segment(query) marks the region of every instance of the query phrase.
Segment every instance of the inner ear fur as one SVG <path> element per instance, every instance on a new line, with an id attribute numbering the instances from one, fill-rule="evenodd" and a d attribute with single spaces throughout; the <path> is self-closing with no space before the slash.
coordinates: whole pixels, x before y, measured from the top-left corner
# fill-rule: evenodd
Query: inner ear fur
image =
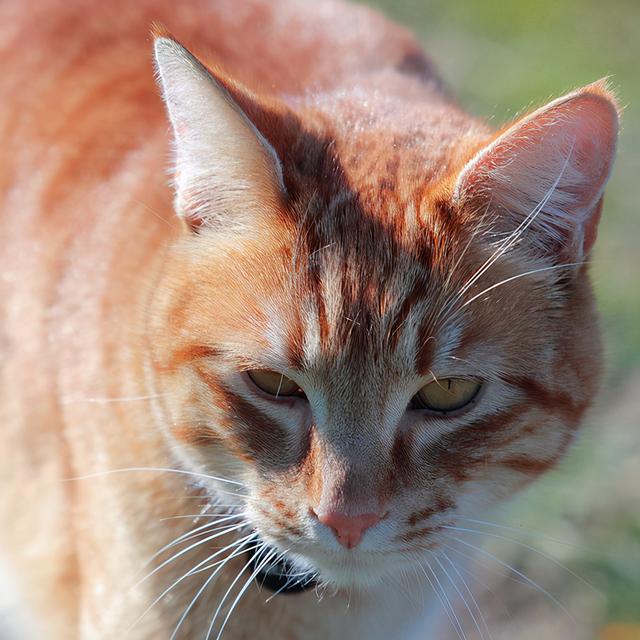
<path id="1" fill-rule="evenodd" d="M 489 211 L 494 229 L 500 236 L 520 228 L 522 232 L 520 244 L 537 253 L 561 260 L 579 261 L 588 255 L 595 241 L 604 190 L 613 165 L 619 124 L 619 111 L 615 98 L 604 81 L 599 81 L 556 100 L 522 118 L 507 128 L 471 158 L 458 175 L 453 192 L 454 202 L 461 206 L 474 207 L 479 211 Z"/>
<path id="2" fill-rule="evenodd" d="M 176 211 L 192 229 L 231 224 L 253 224 L 256 217 L 279 205 L 284 195 L 281 163 L 277 153 L 247 113 L 258 114 L 261 108 L 259 99 L 220 73 L 209 69 L 172 37 L 162 34 L 155 37 L 154 48 L 158 79 L 173 131 L 174 153 L 173 179 Z"/>

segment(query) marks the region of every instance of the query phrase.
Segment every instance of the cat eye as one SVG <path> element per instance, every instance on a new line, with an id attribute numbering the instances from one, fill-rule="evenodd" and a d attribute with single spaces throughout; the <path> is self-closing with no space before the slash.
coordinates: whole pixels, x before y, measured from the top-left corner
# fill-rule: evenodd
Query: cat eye
<path id="1" fill-rule="evenodd" d="M 423 386 L 413 399 L 414 407 L 445 413 L 452 412 L 463 408 L 471 403 L 478 395 L 481 385 L 478 381 L 462 378 L 441 378 Z"/>
<path id="2" fill-rule="evenodd" d="M 249 377 L 256 386 L 267 394 L 277 397 L 284 396 L 303 396 L 304 394 L 297 383 L 282 374 L 278 372 L 266 370 L 252 370 L 247 372 Z"/>

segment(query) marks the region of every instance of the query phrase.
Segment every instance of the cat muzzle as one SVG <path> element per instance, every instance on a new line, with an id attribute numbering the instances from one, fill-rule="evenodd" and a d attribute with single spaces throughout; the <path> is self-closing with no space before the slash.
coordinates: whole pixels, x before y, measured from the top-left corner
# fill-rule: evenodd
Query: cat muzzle
<path id="1" fill-rule="evenodd" d="M 267 563 L 260 568 L 254 579 L 259 587 L 268 589 L 277 595 L 284 594 L 295 594 L 313 589 L 316 585 L 315 575 L 311 573 L 301 574 L 292 563 L 278 555 L 279 560 Z M 263 543 L 249 552 L 250 562 L 246 568 L 253 575 L 273 549 Z M 256 534 L 255 543 L 262 542 L 261 538 Z"/>

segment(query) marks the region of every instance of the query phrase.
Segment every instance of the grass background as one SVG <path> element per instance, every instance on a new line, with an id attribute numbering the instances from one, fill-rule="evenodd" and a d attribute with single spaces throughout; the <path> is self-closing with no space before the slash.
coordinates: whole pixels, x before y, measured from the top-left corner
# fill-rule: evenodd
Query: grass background
<path id="1" fill-rule="evenodd" d="M 498 125 L 526 109 L 604 76 L 609 76 L 625 109 L 617 163 L 608 189 L 592 272 L 605 332 L 608 366 L 607 380 L 583 435 L 563 465 L 505 508 L 500 520 L 518 528 L 516 532 L 480 527 L 536 547 L 554 560 L 512 542 L 491 538 L 484 547 L 552 593 L 569 611 L 574 621 L 547 597 L 513 581 L 519 576 L 494 562 L 475 567 L 477 579 L 467 576 L 483 607 L 495 640 L 556 639 L 640 640 L 640 245 L 640 70 L 640 0 L 518 0 L 510 3 L 502 0 L 371 0 L 366 2 L 415 30 L 454 94 L 469 111 Z M 472 622 L 464 624 L 469 638 L 479 637 Z M 594 586 L 588 586 L 554 561 L 558 561 Z"/>

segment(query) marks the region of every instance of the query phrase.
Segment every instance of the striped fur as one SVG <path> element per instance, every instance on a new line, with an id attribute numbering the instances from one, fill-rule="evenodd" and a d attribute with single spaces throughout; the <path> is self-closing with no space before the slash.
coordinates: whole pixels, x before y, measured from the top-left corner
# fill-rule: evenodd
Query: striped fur
<path id="1" fill-rule="evenodd" d="M 454 104 L 412 35 L 373 12 L 340 2 L 189 0 L 178 10 L 167 0 L 101 3 L 9 0 L 0 7 L 3 61 L 1 127 L 2 269 L 2 434 L 10 455 L 3 467 L 2 528 L 0 539 L 29 623 L 35 638 L 120 638 L 156 596 L 210 553 L 201 545 L 129 592 L 143 560 L 194 525 L 188 519 L 162 520 L 222 501 L 248 513 L 248 528 L 221 537 L 228 545 L 252 528 L 300 568 L 316 572 L 337 594 L 319 604 L 312 593 L 264 604 L 264 594 L 248 589 L 224 637 L 323 638 L 409 638 L 438 624 L 430 606 L 419 610 L 387 586 L 441 544 L 444 528 L 509 496 L 560 462 L 598 388 L 601 371 L 600 337 L 586 261 L 594 241 L 617 134 L 617 104 L 603 82 L 580 89 L 495 133 Z M 411 399 L 428 381 L 451 376 L 481 380 L 483 389 L 468 410 L 443 417 L 412 408 Z M 130 638 L 169 638 L 201 584 L 186 579 L 132 628 Z M 246 558 L 232 558 L 182 623 L 178 637 L 200 637 Z M 320 508 L 348 513 L 385 513 L 356 549 L 344 549 L 312 513 Z M 263 369 L 280 372 L 298 382 L 306 397 L 270 398 L 253 386 L 246 372 Z M 178 474 L 135 473 L 68 482 L 61 481 L 109 469 L 168 468 L 210 476 L 193 482 Z M 170 144 L 160 91 L 172 123 L 174 210 L 163 170 Z M 153 20 L 168 25 L 155 31 L 158 86 L 154 85 L 148 30 Z M 419 577 L 411 589 L 431 603 L 431 587 Z M 239 493 L 212 476 L 242 484 Z"/>

